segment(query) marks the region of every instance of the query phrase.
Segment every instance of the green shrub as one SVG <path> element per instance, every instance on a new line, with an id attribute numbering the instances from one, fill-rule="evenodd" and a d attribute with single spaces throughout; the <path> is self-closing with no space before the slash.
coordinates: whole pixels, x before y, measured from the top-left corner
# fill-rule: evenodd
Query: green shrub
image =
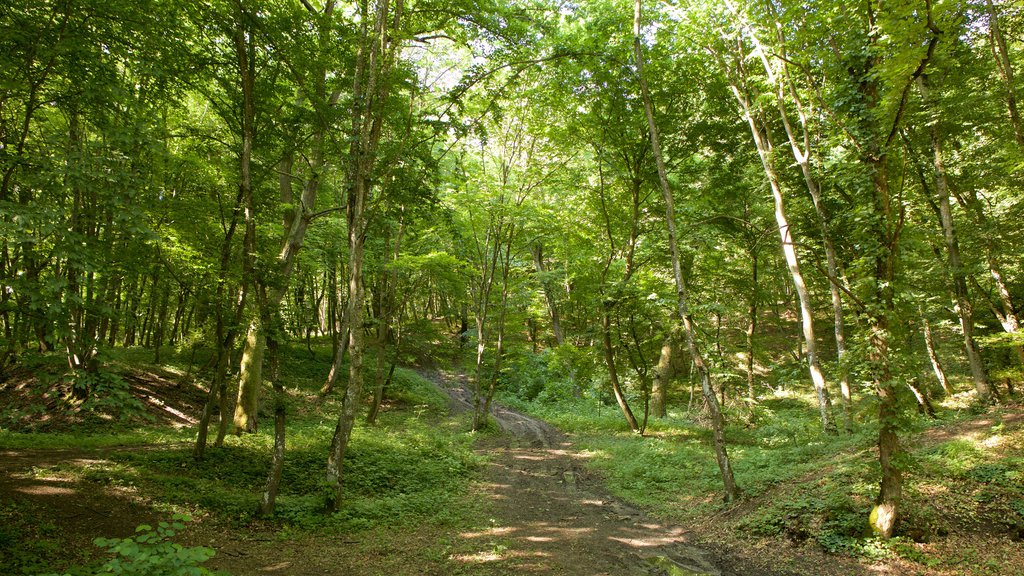
<path id="1" fill-rule="evenodd" d="M 93 542 L 114 556 L 105 562 L 95 575 L 111 574 L 129 576 L 215 576 L 219 573 L 200 566 L 215 555 L 215 551 L 206 547 L 185 547 L 169 540 L 185 527 L 184 522 L 190 520 L 186 515 L 175 515 L 170 523 L 160 522 L 155 529 L 148 525 L 141 525 L 136 528 L 136 534 L 128 538 L 98 538 Z M 69 576 L 73 573 L 81 575 L 84 571 L 77 567 L 63 576 Z"/>

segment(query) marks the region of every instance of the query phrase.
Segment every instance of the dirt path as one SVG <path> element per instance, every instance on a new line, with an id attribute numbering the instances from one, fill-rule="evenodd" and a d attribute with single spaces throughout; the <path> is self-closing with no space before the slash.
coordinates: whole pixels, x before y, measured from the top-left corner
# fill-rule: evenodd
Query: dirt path
<path id="1" fill-rule="evenodd" d="M 692 535 L 682 528 L 662 524 L 608 495 L 599 482 L 585 471 L 580 456 L 568 438 L 547 424 L 500 405 L 492 413 L 505 435 L 486 442 L 478 449 L 490 458 L 479 493 L 492 505 L 492 528 L 464 536 L 496 543 L 493 553 L 476 558 L 478 564 L 499 563 L 504 570 L 495 573 L 530 574 L 555 574 L 571 576 L 626 575 L 696 575 L 719 576 L 771 575 L 762 568 L 748 571 L 736 568 L 737 560 L 720 552 L 713 553 L 697 545 Z M 465 387 L 464 379 L 448 374 L 434 380 L 450 396 L 454 410 L 472 409 L 471 394 Z"/>

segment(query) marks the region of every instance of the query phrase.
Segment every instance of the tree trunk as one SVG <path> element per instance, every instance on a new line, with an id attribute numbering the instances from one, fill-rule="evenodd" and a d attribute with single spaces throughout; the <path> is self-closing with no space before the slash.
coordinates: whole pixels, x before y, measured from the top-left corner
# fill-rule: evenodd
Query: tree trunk
<path id="1" fill-rule="evenodd" d="M 611 305 L 605 302 L 602 314 L 602 341 L 605 361 L 614 397 L 628 424 L 631 431 L 635 432 L 639 430 L 639 425 L 621 389 L 615 362 L 615 355 L 611 338 Z"/>
<path id="2" fill-rule="evenodd" d="M 880 151 L 867 155 L 864 160 L 872 171 L 873 204 L 878 250 L 876 257 L 871 299 L 869 368 L 879 401 L 879 460 L 881 467 L 880 491 L 869 520 L 874 531 L 883 538 L 891 538 L 897 521 L 902 498 L 902 472 L 899 460 L 902 453 L 897 434 L 899 413 L 897 396 L 889 360 L 889 322 L 894 310 L 894 287 L 896 248 L 899 235 L 898 225 L 893 225 L 892 202 L 889 188 L 886 154 Z"/>
<path id="3" fill-rule="evenodd" d="M 996 58 L 997 67 L 1003 80 L 1007 93 L 1007 107 L 1013 130 L 1015 139 L 1019 146 L 1024 147 L 1024 130 L 1017 106 L 1014 74 L 1005 40 L 999 22 L 999 18 L 992 0 L 986 0 L 986 5 L 989 18 L 989 31 L 993 41 L 993 51 Z"/>
<path id="4" fill-rule="evenodd" d="M 756 397 L 754 369 L 755 359 L 754 337 L 757 325 L 758 305 L 758 259 L 756 246 L 750 250 L 752 287 L 748 299 L 748 325 L 745 333 L 746 355 L 747 397 L 747 403 L 752 420 L 754 406 L 757 402 Z"/>
<path id="5" fill-rule="evenodd" d="M 676 374 L 675 365 L 678 361 L 676 357 L 678 355 L 674 338 L 671 333 L 662 344 L 658 362 L 654 371 L 649 409 L 650 414 L 656 418 L 662 419 L 667 417 L 667 397 L 669 385 Z"/>
<path id="6" fill-rule="evenodd" d="M 334 347 L 331 367 L 327 378 L 319 393 L 320 397 L 325 397 L 332 392 L 342 371 L 342 363 L 349 346 L 350 323 L 348 317 L 348 307 L 346 303 L 345 309 L 339 322 L 341 327 L 339 341 L 338 345 Z"/>
<path id="7" fill-rule="evenodd" d="M 253 35 L 247 23 L 248 18 L 242 5 L 238 4 L 232 39 L 237 60 L 242 99 L 241 149 L 240 156 L 240 193 L 244 214 L 245 232 L 243 240 L 242 269 L 242 284 L 247 291 L 255 282 L 254 270 L 256 255 L 256 218 L 252 184 L 251 165 L 255 131 L 255 49 Z M 262 364 L 264 336 L 258 331 L 259 313 L 250 324 L 245 343 L 246 349 L 243 353 L 236 407 L 233 418 L 236 434 L 256 431 L 256 407 L 259 387 L 262 383 Z M 257 344 L 260 349 L 253 349 Z"/>
<path id="8" fill-rule="evenodd" d="M 273 384 L 274 394 L 274 445 L 271 464 L 261 501 L 259 512 L 261 516 L 269 516 L 273 514 L 277 495 L 279 490 L 285 455 L 286 427 L 286 416 L 287 404 L 283 385 L 280 379 L 280 360 L 278 350 L 278 344 L 276 338 L 270 337 L 267 344 L 267 350 L 269 357 L 270 378 Z"/>
<path id="9" fill-rule="evenodd" d="M 364 221 L 363 212 L 367 195 L 368 180 L 358 174 L 348 193 L 349 286 L 349 301 L 346 315 L 349 321 L 349 376 L 341 412 L 332 438 L 327 467 L 327 477 L 332 490 L 329 506 L 332 511 L 340 510 L 342 502 L 342 464 L 361 401 L 363 385 L 363 285 Z"/>
<path id="10" fill-rule="evenodd" d="M 918 310 L 922 320 L 925 344 L 928 357 L 934 373 L 941 386 L 947 395 L 951 395 L 955 392 L 950 385 L 935 349 L 932 330 L 927 318 L 924 314 L 923 308 Z"/>
<path id="11" fill-rule="evenodd" d="M 259 392 L 263 383 L 262 370 L 266 339 L 263 326 L 266 303 L 261 302 L 255 318 L 251 320 L 245 338 L 241 361 L 238 391 L 233 419 L 235 434 L 252 433 L 256 432 L 258 427 L 258 414 Z"/>
<path id="12" fill-rule="evenodd" d="M 535 268 L 539 277 L 552 325 L 552 332 L 557 346 L 561 346 L 564 341 L 564 337 L 557 305 L 554 295 L 554 291 L 548 278 L 543 256 L 543 246 L 539 241 L 532 246 L 532 251 Z"/>
<path id="13" fill-rule="evenodd" d="M 350 136 L 349 163 L 346 207 L 348 228 L 347 237 L 349 252 L 349 298 L 347 315 L 349 326 L 349 378 L 341 412 L 333 435 L 327 463 L 327 480 L 332 492 L 328 507 L 333 511 L 340 510 L 342 503 L 342 465 L 362 397 L 363 382 L 363 311 L 364 301 L 363 264 L 366 227 L 365 207 L 372 184 L 377 151 L 384 120 L 384 103 L 389 93 L 388 77 L 400 40 L 400 26 L 403 16 L 403 0 L 396 0 L 392 17 L 389 0 L 378 0 L 372 17 L 366 4 L 361 7 L 360 43 L 357 54 L 352 95 L 352 128 Z"/>
<path id="14" fill-rule="evenodd" d="M 727 452 L 724 433 L 724 420 L 710 380 L 710 375 L 700 353 L 696 338 L 695 331 L 689 311 L 686 287 L 682 274 L 674 217 L 674 202 L 660 145 L 650 94 L 643 72 L 643 56 L 640 36 L 641 14 L 641 0 L 634 0 L 634 49 L 637 79 L 639 83 L 648 126 L 652 150 L 658 171 L 659 181 L 666 206 L 666 220 L 677 295 L 677 311 L 682 322 L 691 357 L 700 376 L 702 391 L 711 412 L 714 448 L 725 490 L 724 500 L 731 501 L 739 498 L 740 490 L 736 484 Z"/>
<path id="15" fill-rule="evenodd" d="M 792 234 L 785 211 L 784 200 L 781 181 L 773 163 L 772 156 L 774 147 L 766 127 L 762 128 L 747 94 L 741 91 L 739 83 L 734 82 L 731 88 L 748 124 L 774 199 L 775 215 L 784 256 L 799 302 L 803 340 L 806 348 L 806 360 L 816 395 L 822 429 L 827 432 L 835 432 L 835 426 L 831 418 L 831 405 L 823 373 L 820 367 L 814 330 L 812 305 L 807 287 L 801 272 Z"/>
<path id="16" fill-rule="evenodd" d="M 955 310 L 958 316 L 963 334 L 964 344 L 976 390 L 980 399 L 984 402 L 991 400 L 992 392 L 983 362 L 974 339 L 974 320 L 973 305 L 969 297 L 965 271 L 961 259 L 958 239 L 954 225 L 949 196 L 949 186 L 943 156 L 943 146 L 939 130 L 939 124 L 936 120 L 930 127 L 929 131 L 932 150 L 936 189 L 935 193 L 939 210 L 940 222 L 946 249 L 948 268 L 951 279 L 956 305 Z M 928 102 L 928 85 L 926 78 L 922 78 L 919 85 L 924 101 Z M 948 389 L 948 384 L 944 383 L 944 389 Z"/>

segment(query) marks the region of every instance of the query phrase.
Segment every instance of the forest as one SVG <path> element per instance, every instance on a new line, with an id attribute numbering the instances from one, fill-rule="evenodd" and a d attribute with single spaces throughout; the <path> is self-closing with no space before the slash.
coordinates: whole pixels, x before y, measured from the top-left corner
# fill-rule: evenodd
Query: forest
<path id="1" fill-rule="evenodd" d="M 6 574 L 373 574 L 1024 575 L 1024 259 L 1024 82 L 1024 6 L 1013 0 L 663 0 L 28 0 L 0 5 L 0 571 Z"/>

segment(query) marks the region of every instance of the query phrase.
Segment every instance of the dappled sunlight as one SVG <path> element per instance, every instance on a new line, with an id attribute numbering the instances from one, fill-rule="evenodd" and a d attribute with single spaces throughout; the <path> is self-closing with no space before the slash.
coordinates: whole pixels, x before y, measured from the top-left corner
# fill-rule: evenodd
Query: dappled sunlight
<path id="1" fill-rule="evenodd" d="M 269 572 L 267 573 L 278 572 L 287 573 L 285 571 L 292 567 L 292 562 L 285 561 L 263 567 L 259 570 L 262 572 Z"/>
<path id="2" fill-rule="evenodd" d="M 459 534 L 460 537 L 470 539 L 478 538 L 486 536 L 496 536 L 507 535 L 516 530 L 515 528 L 507 527 L 492 527 L 484 530 L 469 532 L 463 532 Z"/>
<path id="3" fill-rule="evenodd" d="M 652 532 L 643 535 L 630 537 L 611 537 L 610 540 L 619 542 L 633 548 L 637 548 L 641 549 L 664 546 L 673 544 L 685 536 L 685 531 L 679 528 L 665 529 L 665 527 L 657 527 L 659 530 L 652 530 L 649 524 L 647 527 Z"/>
<path id="4" fill-rule="evenodd" d="M 526 454 L 520 453 L 513 456 L 513 458 L 518 460 L 541 461 L 548 461 L 552 459 L 550 456 L 545 456 Z"/>
<path id="5" fill-rule="evenodd" d="M 51 484 L 47 479 L 41 482 L 24 486 L 15 486 L 13 491 L 28 495 L 41 496 L 76 496 L 76 491 L 72 488 L 61 485 Z M 62 481 L 60 484 L 64 484 Z"/>
<path id="6" fill-rule="evenodd" d="M 548 558 L 551 554 L 535 551 L 526 551 L 510 549 L 500 544 L 493 544 L 491 549 L 472 553 L 460 553 L 451 555 L 449 559 L 466 564 L 486 564 L 507 561 L 514 562 L 518 571 L 542 571 L 546 569 L 546 564 L 541 561 Z"/>
<path id="7" fill-rule="evenodd" d="M 916 489 L 924 496 L 931 497 L 949 493 L 949 488 L 943 484 L 923 483 L 916 485 Z"/>
<path id="8" fill-rule="evenodd" d="M 980 441 L 981 445 L 988 449 L 995 449 L 1000 447 L 1007 441 L 1006 437 L 999 435 L 995 435 Z"/>

